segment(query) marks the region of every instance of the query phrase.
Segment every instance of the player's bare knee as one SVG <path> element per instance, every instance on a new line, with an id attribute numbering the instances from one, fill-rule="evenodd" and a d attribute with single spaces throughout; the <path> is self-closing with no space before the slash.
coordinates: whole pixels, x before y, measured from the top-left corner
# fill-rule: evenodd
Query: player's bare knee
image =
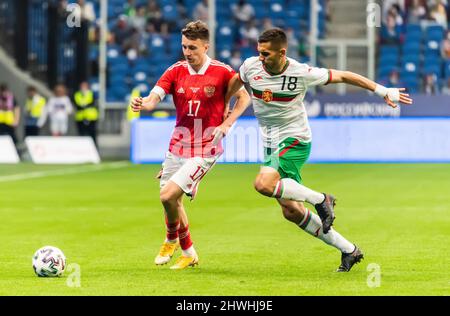
<path id="1" fill-rule="evenodd" d="M 168 191 L 162 190 L 161 189 L 160 195 L 160 199 L 161 203 L 165 205 L 172 204 L 177 205 L 178 203 L 177 201 L 178 199 L 179 198 L 172 193 Z"/>
<path id="2" fill-rule="evenodd" d="M 264 178 L 260 177 L 258 177 L 255 181 L 254 186 L 255 190 L 259 192 L 260 194 L 271 197 L 273 195 L 274 187 L 271 183 L 264 180 Z"/>

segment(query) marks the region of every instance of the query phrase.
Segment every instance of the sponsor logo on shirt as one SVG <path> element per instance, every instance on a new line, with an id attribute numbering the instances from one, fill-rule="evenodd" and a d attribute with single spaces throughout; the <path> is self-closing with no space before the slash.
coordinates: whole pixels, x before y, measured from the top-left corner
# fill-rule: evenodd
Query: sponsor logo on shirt
<path id="1" fill-rule="evenodd" d="M 205 96 L 209 98 L 213 96 L 215 92 L 215 86 L 205 86 L 204 88 Z"/>
<path id="2" fill-rule="evenodd" d="M 264 78 L 261 76 L 255 76 L 253 79 L 253 80 L 258 81 L 258 80 L 262 80 Z"/>
<path id="3" fill-rule="evenodd" d="M 201 88 L 194 87 L 190 87 L 190 88 L 193 93 L 197 93 L 200 89 Z"/>
<path id="4" fill-rule="evenodd" d="M 183 87 L 180 87 L 177 92 L 177 93 L 182 94 L 186 93 L 185 92 L 185 89 L 184 91 Z"/>
<path id="5" fill-rule="evenodd" d="M 271 102 L 273 99 L 273 92 L 269 89 L 267 89 L 263 92 L 262 97 L 263 101 L 267 103 Z"/>

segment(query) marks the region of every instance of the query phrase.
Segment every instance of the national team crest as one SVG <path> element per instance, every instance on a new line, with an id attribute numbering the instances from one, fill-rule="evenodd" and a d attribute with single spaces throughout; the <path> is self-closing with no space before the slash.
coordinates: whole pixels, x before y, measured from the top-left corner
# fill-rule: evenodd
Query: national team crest
<path id="1" fill-rule="evenodd" d="M 215 86 L 205 86 L 204 88 L 205 96 L 209 98 L 213 96 L 215 92 Z"/>
<path id="2" fill-rule="evenodd" d="M 262 100 L 267 103 L 271 102 L 273 99 L 273 93 L 270 89 L 266 89 L 262 94 Z"/>

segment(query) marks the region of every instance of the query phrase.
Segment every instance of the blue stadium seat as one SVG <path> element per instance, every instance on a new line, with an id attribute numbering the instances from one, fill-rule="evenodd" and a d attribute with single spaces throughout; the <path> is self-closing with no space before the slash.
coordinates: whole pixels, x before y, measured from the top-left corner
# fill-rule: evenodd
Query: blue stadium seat
<path id="1" fill-rule="evenodd" d="M 423 33 L 421 26 L 418 24 L 407 24 L 406 27 L 406 34 L 407 36 L 414 35 L 412 36 L 422 37 Z"/>
<path id="2" fill-rule="evenodd" d="M 436 64 L 432 64 L 428 65 L 424 65 L 423 70 L 423 74 L 434 74 L 439 78 L 441 78 L 442 70 L 441 66 Z"/>
<path id="3" fill-rule="evenodd" d="M 390 65 L 392 64 L 397 65 L 399 61 L 399 56 L 397 55 L 385 54 L 387 55 L 381 55 L 379 59 L 379 63 L 383 65 L 390 64 Z"/>
<path id="4" fill-rule="evenodd" d="M 271 1 L 269 7 L 269 14 L 272 19 L 283 19 L 285 16 L 285 11 L 284 13 L 285 6 L 284 8 L 284 3 L 278 0 L 279 1 Z"/>
<path id="5" fill-rule="evenodd" d="M 444 74 L 446 79 L 450 78 L 450 60 L 449 60 L 447 61 L 446 61 L 445 65 Z"/>
<path id="6" fill-rule="evenodd" d="M 382 46 L 380 49 L 380 56 L 385 55 L 393 55 L 400 56 L 400 48 L 397 46 Z"/>
<path id="7" fill-rule="evenodd" d="M 402 77 L 407 76 L 413 76 L 417 77 L 419 73 L 419 65 L 418 63 L 410 62 L 405 62 L 402 64 L 401 75 Z"/>
<path id="8" fill-rule="evenodd" d="M 416 53 L 412 53 L 406 52 L 401 58 L 402 65 L 403 64 L 409 62 L 409 63 L 413 63 L 417 65 L 420 63 L 420 54 Z"/>
<path id="9" fill-rule="evenodd" d="M 407 90 L 407 92 L 413 94 L 418 93 L 420 92 L 419 81 L 418 77 L 411 77 L 409 78 L 401 78 L 401 80 L 405 83 Z"/>
<path id="10" fill-rule="evenodd" d="M 421 50 L 421 43 L 416 41 L 412 41 L 410 42 L 405 42 L 402 49 L 403 50 L 403 54 L 419 54 Z"/>
<path id="11" fill-rule="evenodd" d="M 162 16 L 165 20 L 170 21 L 175 21 L 179 18 L 179 14 L 176 6 L 177 5 L 167 4 L 162 7 Z"/>
<path id="12" fill-rule="evenodd" d="M 377 72 L 379 77 L 385 77 L 389 76 L 390 73 L 395 70 L 398 70 L 398 66 L 397 65 L 389 64 L 391 65 L 387 64 L 389 65 L 379 65 Z"/>
<path id="13" fill-rule="evenodd" d="M 129 93 L 130 89 L 128 86 L 122 85 L 117 85 L 115 86 L 111 86 L 112 91 L 113 95 L 117 101 L 126 101 L 126 97 Z"/>
<path id="14" fill-rule="evenodd" d="M 254 6 L 255 13 L 255 17 L 257 20 L 267 18 L 265 17 L 269 17 L 269 11 L 265 5 L 263 4 L 265 3 L 261 3 L 256 6 Z"/>
<path id="15" fill-rule="evenodd" d="M 426 30 L 426 37 L 428 41 L 432 40 L 440 42 L 444 37 L 444 32 L 445 34 L 443 27 L 439 25 L 430 25 Z"/>

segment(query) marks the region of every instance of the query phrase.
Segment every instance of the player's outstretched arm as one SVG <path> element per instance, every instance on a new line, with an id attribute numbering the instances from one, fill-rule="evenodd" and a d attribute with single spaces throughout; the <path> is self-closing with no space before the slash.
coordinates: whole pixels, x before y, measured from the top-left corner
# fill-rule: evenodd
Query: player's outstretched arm
<path id="1" fill-rule="evenodd" d="M 399 102 L 403 104 L 410 105 L 413 101 L 408 94 L 403 92 L 407 89 L 403 88 L 387 88 L 365 77 L 355 73 L 347 71 L 340 71 L 331 69 L 331 79 L 330 83 L 345 83 L 353 85 L 369 90 L 373 92 L 384 98 L 385 102 L 391 107 L 396 108 Z"/>
<path id="2" fill-rule="evenodd" d="M 152 111 L 161 100 L 159 95 L 153 92 L 151 92 L 149 96 L 142 98 L 144 97 L 137 97 L 133 99 L 130 105 L 133 111 L 135 112 L 139 112 L 143 110 L 150 111 Z"/>

